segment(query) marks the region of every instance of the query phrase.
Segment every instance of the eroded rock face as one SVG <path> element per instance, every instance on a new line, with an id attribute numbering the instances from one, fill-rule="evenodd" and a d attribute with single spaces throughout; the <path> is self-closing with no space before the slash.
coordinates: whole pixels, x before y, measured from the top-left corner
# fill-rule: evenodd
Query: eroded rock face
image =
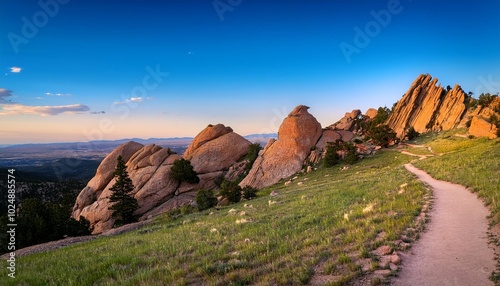
<path id="1" fill-rule="evenodd" d="M 179 183 L 170 178 L 171 169 L 175 161 L 181 159 L 180 155 L 172 153 L 169 148 L 165 148 L 152 144 L 146 146 L 133 142 L 126 143 L 118 147 L 105 158 L 98 168 L 96 175 L 80 193 L 73 208 L 72 217 L 78 219 L 80 215 L 89 220 L 94 229 L 94 234 L 103 232 L 113 227 L 114 220 L 111 216 L 112 212 L 108 209 L 110 205 L 109 198 L 111 194 L 110 188 L 114 185 L 115 181 L 113 175 L 118 155 L 122 156 L 127 166 L 127 171 L 135 187 L 132 193 L 137 200 L 139 207 L 136 213 L 142 220 L 192 202 L 197 191 L 202 188 L 207 189 L 216 189 L 215 179 L 224 175 L 234 165 L 238 165 L 238 160 L 245 156 L 251 143 L 228 128 L 221 124 L 215 126 L 209 126 L 196 137 L 189 148 L 190 152 L 184 156 L 189 158 L 200 179 L 198 184 Z"/>
<path id="2" fill-rule="evenodd" d="M 449 130 L 456 127 L 460 122 L 466 111 L 465 100 L 465 93 L 459 85 L 455 85 L 448 93 L 437 83 L 439 80 L 428 75 L 420 75 L 413 83 L 405 95 L 400 99 L 386 122 L 396 133 L 399 138 L 403 138 L 410 127 L 414 127 L 416 131 L 422 133 L 433 130 L 436 131 L 445 130 Z"/>
<path id="3" fill-rule="evenodd" d="M 240 183 L 240 187 L 249 186 L 256 188 L 262 188 L 276 183 L 281 179 L 285 178 L 301 170 L 304 161 L 311 152 L 311 148 L 315 146 L 322 134 L 321 126 L 314 116 L 309 113 L 307 106 L 299 105 L 284 120 L 279 129 L 278 136 L 278 140 L 270 140 L 264 149 L 260 152 L 249 173 L 245 179 Z"/>

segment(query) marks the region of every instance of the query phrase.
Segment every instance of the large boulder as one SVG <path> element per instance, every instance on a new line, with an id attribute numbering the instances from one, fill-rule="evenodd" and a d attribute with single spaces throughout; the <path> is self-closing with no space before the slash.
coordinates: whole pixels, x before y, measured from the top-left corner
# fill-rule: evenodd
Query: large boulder
<path id="1" fill-rule="evenodd" d="M 203 130 L 200 134 L 196 136 L 193 142 L 184 155 L 185 159 L 190 160 L 194 168 L 197 173 L 208 173 L 223 170 L 228 170 L 231 166 L 245 155 L 247 154 L 251 142 L 232 131 L 232 129 L 221 124 L 214 126 L 209 126 Z M 212 135 L 209 137 L 205 136 L 208 134 Z"/>
<path id="2" fill-rule="evenodd" d="M 341 140 L 342 138 L 341 134 L 340 134 L 336 131 L 327 129 L 323 131 L 322 135 L 316 145 L 316 149 L 321 150 L 325 150 L 326 147 L 328 142 L 336 142 L 337 140 Z"/>
<path id="3" fill-rule="evenodd" d="M 185 159 L 190 160 L 192 158 L 194 151 L 206 143 L 228 133 L 233 132 L 233 130 L 229 127 L 227 127 L 222 124 L 214 125 L 209 125 L 196 136 L 186 150 L 183 155 Z"/>
<path id="4" fill-rule="evenodd" d="M 121 155 L 126 163 L 129 176 L 135 188 L 131 193 L 137 200 L 139 207 L 135 214 L 142 220 L 192 202 L 199 188 L 212 189 L 218 187 L 215 183 L 216 179 L 225 175 L 232 166 L 240 164 L 238 160 L 245 156 L 251 143 L 236 133 L 229 127 L 220 124 L 215 126 L 209 126 L 195 138 L 184 156 L 190 160 L 201 181 L 196 184 L 180 183 L 170 178 L 171 169 L 175 161 L 184 157 L 170 151 L 171 149 L 152 144 L 146 146 L 133 142 L 129 142 L 118 147 L 105 158 L 98 168 L 96 175 L 80 193 L 73 208 L 72 217 L 78 219 L 82 216 L 89 220 L 94 230 L 94 234 L 103 232 L 113 227 L 114 221 L 111 215 L 109 198 L 111 194 L 110 188 L 114 185 L 115 181 L 113 174 L 117 161 L 118 156 Z"/>
<path id="5" fill-rule="evenodd" d="M 399 138 L 403 138 L 410 127 L 412 127 L 418 132 L 423 133 L 429 131 L 434 131 L 449 130 L 457 127 L 466 112 L 465 99 L 466 95 L 459 85 L 455 85 L 454 88 L 447 92 L 438 84 L 438 79 L 427 75 L 420 75 L 413 83 L 407 92 L 397 103 L 389 117 L 386 124 L 395 131 Z"/>
<path id="6" fill-rule="evenodd" d="M 470 134 L 477 137 L 487 137 L 491 139 L 497 138 L 497 131 L 498 129 L 496 125 L 491 122 L 487 119 L 481 116 L 474 116 L 473 118 L 472 116 L 471 124 L 469 130 L 469 134 Z"/>
<path id="7" fill-rule="evenodd" d="M 278 140 L 270 140 L 264 149 L 260 152 L 249 173 L 240 184 L 241 187 L 248 186 L 255 188 L 262 188 L 276 183 L 282 179 L 288 177 L 301 170 L 305 160 L 322 135 L 322 131 L 320 123 L 308 112 L 309 106 L 298 105 L 284 120 L 279 129 L 278 136 Z"/>
<path id="8" fill-rule="evenodd" d="M 377 116 L 378 112 L 378 110 L 373 108 L 369 108 L 365 113 L 365 114 L 369 119 L 373 119 Z"/>

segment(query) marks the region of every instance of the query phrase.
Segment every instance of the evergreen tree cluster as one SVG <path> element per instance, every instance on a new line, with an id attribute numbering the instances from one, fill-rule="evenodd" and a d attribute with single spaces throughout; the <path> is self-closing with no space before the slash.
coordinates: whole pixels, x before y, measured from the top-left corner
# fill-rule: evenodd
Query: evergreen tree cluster
<path id="1" fill-rule="evenodd" d="M 61 239 L 67 236 L 72 237 L 76 236 L 87 235 L 91 233 L 90 224 L 87 220 L 82 217 L 78 221 L 70 217 L 73 205 L 76 199 L 78 192 L 84 187 L 85 183 L 77 180 L 49 181 L 53 178 L 46 178 L 42 175 L 34 177 L 28 176 L 29 180 L 25 181 L 23 176 L 19 176 L 17 182 L 16 203 L 17 211 L 16 222 L 18 226 L 16 230 L 16 249 L 27 247 L 33 245 Z M 8 251 L 7 247 L 8 243 L 7 228 L 8 221 L 6 199 L 0 201 L 0 253 L 4 253 Z M 7 184 L 0 184 L 0 193 L 7 194 Z"/>

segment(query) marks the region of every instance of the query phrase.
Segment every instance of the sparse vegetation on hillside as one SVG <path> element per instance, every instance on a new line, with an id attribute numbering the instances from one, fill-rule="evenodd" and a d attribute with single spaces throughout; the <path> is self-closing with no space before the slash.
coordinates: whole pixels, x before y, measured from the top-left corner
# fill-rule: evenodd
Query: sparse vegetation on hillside
<path id="1" fill-rule="evenodd" d="M 493 95 L 489 93 L 483 93 L 479 95 L 478 101 L 478 105 L 483 106 L 481 107 L 486 107 L 490 105 L 493 101 L 494 99 L 498 97 L 498 95 Z"/>
<path id="2" fill-rule="evenodd" d="M 184 181 L 188 183 L 195 184 L 199 182 L 199 178 L 193 168 L 190 161 L 183 158 L 180 159 L 176 160 L 175 160 L 171 170 L 170 177 L 171 178 L 179 182 L 179 183 Z"/>
<path id="3" fill-rule="evenodd" d="M 202 189 L 197 192 L 195 200 L 198 206 L 198 209 L 201 211 L 211 208 L 217 205 L 217 199 L 214 195 L 213 190 L 208 190 Z"/>
<path id="4" fill-rule="evenodd" d="M 221 195 L 227 198 L 230 202 L 235 203 L 239 202 L 241 200 L 242 192 L 242 188 L 238 185 L 239 184 L 235 181 L 224 180 L 221 185 L 220 194 Z"/>
<path id="5" fill-rule="evenodd" d="M 371 128 L 368 134 L 368 138 L 372 140 L 373 144 L 380 146 L 385 148 L 389 146 L 390 142 L 393 142 L 397 140 L 396 134 L 388 125 L 382 124 Z"/>
<path id="6" fill-rule="evenodd" d="M 297 178 L 303 184 L 286 186 L 282 183 L 260 191 L 260 197 L 248 202 L 230 205 L 236 212 L 223 208 L 211 215 L 207 211 L 190 214 L 179 210 L 176 219 L 166 215 L 157 218 L 155 223 L 137 231 L 114 237 L 105 237 L 53 251 L 18 258 L 17 267 L 21 269 L 14 280 L 7 277 L 5 268 L 0 270 L 0 284 L 5 285 L 32 284 L 57 285 L 184 285 L 190 284 L 237 285 L 253 284 L 264 285 L 297 285 L 309 283 L 316 274 L 335 278 L 336 284 L 347 283 L 364 272 L 357 263 L 366 258 L 371 268 L 375 269 L 379 266 L 369 252 L 384 244 L 397 248 L 393 241 L 399 239 L 403 231 L 413 223 L 415 216 L 419 214 L 427 191 L 401 166 L 412 158 L 390 151 L 385 151 L 362 161 L 345 171 L 334 168 L 325 168 Z M 265 196 L 274 189 L 279 195 L 271 199 Z"/>
<path id="7" fill-rule="evenodd" d="M 245 169 L 246 173 L 248 173 L 252 167 L 253 164 L 257 158 L 259 153 L 262 148 L 259 143 L 254 143 L 250 145 L 249 148 L 247 155 L 243 158 L 243 160 L 247 160 L 249 161 L 246 166 Z"/>

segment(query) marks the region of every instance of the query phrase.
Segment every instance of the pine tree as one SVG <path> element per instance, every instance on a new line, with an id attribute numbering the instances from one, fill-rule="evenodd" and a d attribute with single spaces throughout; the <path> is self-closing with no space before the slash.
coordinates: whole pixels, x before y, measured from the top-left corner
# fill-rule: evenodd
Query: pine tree
<path id="1" fill-rule="evenodd" d="M 112 204 L 108 209 L 113 211 L 112 217 L 116 219 L 114 226 L 115 227 L 138 221 L 134 213 L 138 208 L 137 200 L 130 194 L 133 190 L 134 186 L 130 178 L 129 178 L 125 163 L 120 155 L 117 160 L 117 165 L 114 174 L 116 181 L 114 185 L 110 189 L 112 193 L 109 199 Z"/>

